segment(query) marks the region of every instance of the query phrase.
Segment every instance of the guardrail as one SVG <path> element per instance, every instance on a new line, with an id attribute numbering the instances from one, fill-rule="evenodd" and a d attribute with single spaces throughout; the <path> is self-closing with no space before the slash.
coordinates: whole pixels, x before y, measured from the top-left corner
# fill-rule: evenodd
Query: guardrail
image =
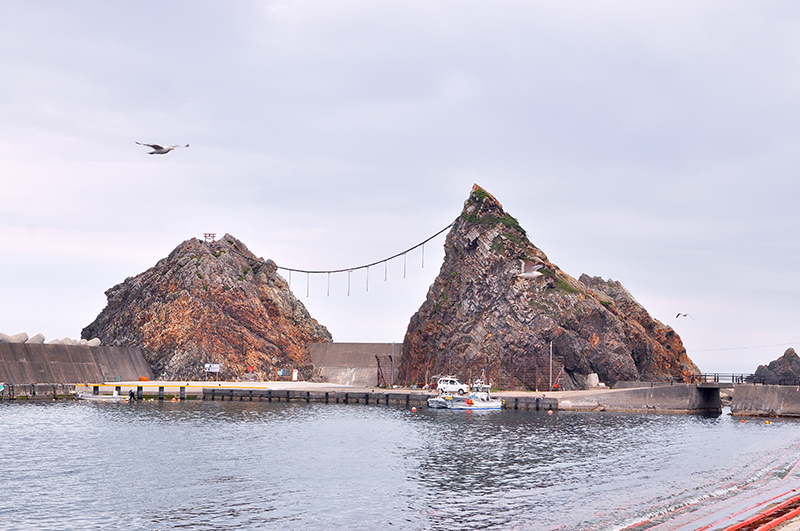
<path id="1" fill-rule="evenodd" d="M 725 373 L 708 373 L 704 374 L 691 375 L 689 383 L 726 383 L 737 384 L 752 383 L 751 379 L 753 378 L 753 374 L 747 375 L 743 374 Z"/>
<path id="2" fill-rule="evenodd" d="M 713 373 L 692 375 L 689 383 L 720 383 L 743 384 L 778 385 L 785 386 L 800 386 L 800 376 L 790 377 L 769 377 L 757 376 L 753 374 Z"/>

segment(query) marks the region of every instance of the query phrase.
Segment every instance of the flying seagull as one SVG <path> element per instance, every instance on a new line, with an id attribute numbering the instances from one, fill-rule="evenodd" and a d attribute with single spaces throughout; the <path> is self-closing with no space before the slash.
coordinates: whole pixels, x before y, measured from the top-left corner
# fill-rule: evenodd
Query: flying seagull
<path id="1" fill-rule="evenodd" d="M 516 275 L 520 278 L 526 278 L 530 279 L 538 277 L 544 274 L 538 271 L 543 267 L 543 264 L 537 264 L 533 261 L 524 259 L 520 259 L 520 273 Z"/>
<path id="2" fill-rule="evenodd" d="M 166 154 L 172 150 L 178 147 L 189 147 L 189 143 L 184 146 L 179 145 L 175 145 L 164 147 L 154 144 L 146 144 L 135 142 L 136 144 L 149 147 L 153 149 L 149 154 Z"/>
<path id="3" fill-rule="evenodd" d="M 676 316 L 676 318 L 683 317 L 688 317 L 694 320 L 692 316 L 690 314 L 686 313 L 678 313 Z"/>

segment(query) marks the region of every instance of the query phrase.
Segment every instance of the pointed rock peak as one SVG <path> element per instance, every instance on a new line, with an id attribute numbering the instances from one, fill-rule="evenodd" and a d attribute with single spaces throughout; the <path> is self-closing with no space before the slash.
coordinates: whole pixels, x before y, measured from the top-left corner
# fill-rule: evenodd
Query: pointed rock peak
<path id="1" fill-rule="evenodd" d="M 548 261 L 547 256 L 530 241 L 518 220 L 506 212 L 498 200 L 488 192 L 476 184 L 465 202 L 460 216 L 456 219 L 445 244 L 446 260 L 461 260 L 468 256 L 474 257 L 470 260 L 471 267 L 497 272 L 499 268 L 504 270 L 506 274 L 527 274 L 531 276 L 538 276 L 546 271 L 553 275 L 559 268 Z"/>
<path id="2" fill-rule="evenodd" d="M 473 184 L 470 199 L 475 198 L 476 202 L 480 202 L 487 201 L 495 204 L 501 209 L 503 208 L 497 199 L 483 188 L 477 184 Z"/>
<path id="3" fill-rule="evenodd" d="M 476 184 L 474 184 L 471 193 L 464 205 L 460 218 L 472 224 L 487 226 L 492 226 L 500 224 L 511 230 L 516 230 L 523 236 L 527 233 L 520 225 L 516 218 L 506 213 L 500 203 L 496 198 Z"/>

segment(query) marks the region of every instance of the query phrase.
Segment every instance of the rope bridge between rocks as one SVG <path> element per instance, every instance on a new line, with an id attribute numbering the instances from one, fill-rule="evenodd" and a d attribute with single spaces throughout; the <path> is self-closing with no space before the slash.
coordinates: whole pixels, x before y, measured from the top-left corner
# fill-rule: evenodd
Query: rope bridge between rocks
<path id="1" fill-rule="evenodd" d="M 369 268 L 384 264 L 384 281 L 388 280 L 388 262 L 401 257 L 403 258 L 403 278 L 406 278 L 407 264 L 407 254 L 421 247 L 422 254 L 421 263 L 424 269 L 424 245 L 452 227 L 455 223 L 450 224 L 421 242 L 401 252 L 380 260 L 363 265 L 348 268 L 325 270 L 311 270 L 286 267 L 275 264 L 276 268 L 288 272 L 288 276 L 287 280 L 291 288 L 291 273 L 297 273 L 306 274 L 306 297 L 310 297 L 310 279 L 311 275 L 323 274 L 327 276 L 327 295 L 330 296 L 330 277 L 332 274 L 347 273 L 347 295 L 350 296 L 351 280 L 351 276 L 353 272 L 360 270 L 366 270 L 366 291 L 369 292 Z M 263 265 L 268 265 L 266 262 L 246 255 L 231 247 L 232 252 L 250 261 L 256 262 Z"/>

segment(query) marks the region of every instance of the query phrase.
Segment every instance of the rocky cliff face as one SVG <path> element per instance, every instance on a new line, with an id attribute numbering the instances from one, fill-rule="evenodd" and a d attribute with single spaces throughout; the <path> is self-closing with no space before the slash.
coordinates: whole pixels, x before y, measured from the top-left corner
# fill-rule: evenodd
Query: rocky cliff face
<path id="1" fill-rule="evenodd" d="M 157 375 L 164 379 L 198 379 L 202 377 L 204 363 L 221 363 L 219 378 L 236 379 L 248 376 L 273 380 L 277 369 L 299 369 L 301 377 L 310 378 L 313 372 L 307 343 L 331 341 L 331 333 L 310 316 L 303 304 L 295 298 L 273 262 L 259 260 L 236 238 L 226 235 L 213 245 L 193 238 L 185 241 L 152 268 L 113 287 L 106 292 L 108 304 L 93 323 L 82 330 L 82 338 L 100 338 L 104 345 L 141 347 Z"/>
<path id="2" fill-rule="evenodd" d="M 578 281 L 562 271 L 531 243 L 516 219 L 506 213 L 495 198 L 476 185 L 446 239 L 444 263 L 421 308 L 412 318 L 404 340 L 400 371 L 402 379 L 410 383 L 428 381 L 437 374 L 455 374 L 466 379 L 481 377 L 482 372 L 496 387 L 508 388 L 547 389 L 550 381 L 550 343 L 553 351 L 553 380 L 563 388 L 584 388 L 589 373 L 597 373 L 601 382 L 611 385 L 621 380 L 664 380 L 679 379 L 700 371 L 687 356 L 679 336 L 669 327 L 652 318 L 619 282 L 583 275 Z"/>
<path id="3" fill-rule="evenodd" d="M 782 382 L 794 382 L 800 379 L 800 358 L 793 348 L 788 348 L 781 357 L 771 362 L 767 365 L 759 365 L 754 375 L 759 382 L 766 384 L 771 384 L 776 385 Z"/>

